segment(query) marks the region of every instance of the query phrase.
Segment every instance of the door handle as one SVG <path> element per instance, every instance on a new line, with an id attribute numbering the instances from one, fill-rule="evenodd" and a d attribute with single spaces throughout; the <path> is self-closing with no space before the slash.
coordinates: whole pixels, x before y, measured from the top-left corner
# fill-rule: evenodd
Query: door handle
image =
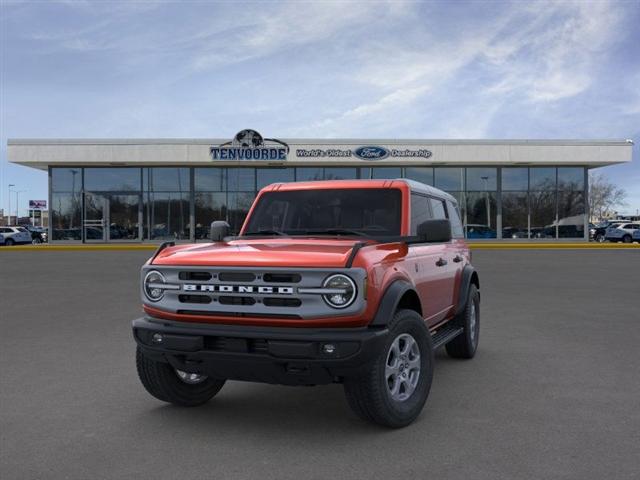
<path id="1" fill-rule="evenodd" d="M 439 258 L 436 262 L 436 266 L 441 267 L 447 265 L 448 262 L 444 259 L 443 258 Z"/>
<path id="2" fill-rule="evenodd" d="M 461 255 L 456 255 L 453 259 L 453 260 L 455 263 L 459 263 L 459 262 L 463 261 L 463 257 L 459 256 Z"/>

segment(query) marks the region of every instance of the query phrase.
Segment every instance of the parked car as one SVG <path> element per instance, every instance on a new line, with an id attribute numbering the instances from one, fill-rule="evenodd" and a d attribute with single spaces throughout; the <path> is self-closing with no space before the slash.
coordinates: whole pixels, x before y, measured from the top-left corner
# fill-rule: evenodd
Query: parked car
<path id="1" fill-rule="evenodd" d="M 331 181 L 278 184 L 265 187 L 258 195 L 238 236 L 229 238 L 230 225 L 221 221 L 212 223 L 209 244 L 178 245 L 166 241 L 141 269 L 140 292 L 145 316 L 133 321 L 133 336 L 137 344 L 136 365 L 142 386 L 158 400 L 189 407 L 205 404 L 220 391 L 227 379 L 302 386 L 342 383 L 349 405 L 360 418 L 392 428 L 407 426 L 419 416 L 431 388 L 435 348 L 444 347 L 451 358 L 472 359 L 478 344 L 480 320 L 479 278 L 471 263 L 470 251 L 465 242 L 456 199 L 441 190 L 409 180 L 397 180 Z"/>
<path id="2" fill-rule="evenodd" d="M 502 238 L 505 239 L 511 238 L 513 239 L 524 238 L 524 239 L 528 238 L 528 234 L 526 228 L 522 229 L 515 227 L 505 227 L 502 231 Z"/>
<path id="3" fill-rule="evenodd" d="M 28 244 L 32 242 L 31 235 L 25 228 L 18 226 L 8 226 L 6 227 L 0 227 L 0 234 L 2 234 L 4 238 L 4 244 L 7 246 L 22 244 Z"/>
<path id="4" fill-rule="evenodd" d="M 33 244 L 37 244 L 46 243 L 48 240 L 48 233 L 46 228 L 29 225 L 22 225 L 22 227 L 26 229 L 31 235 L 32 241 Z"/>
<path id="5" fill-rule="evenodd" d="M 496 231 L 493 229 L 485 225 L 473 224 L 466 224 L 466 237 L 469 239 L 481 239 L 496 238 Z"/>
<path id="6" fill-rule="evenodd" d="M 626 220 L 609 220 L 600 223 L 596 225 L 590 229 L 590 238 L 595 241 L 601 243 L 605 241 L 606 233 L 607 228 L 616 226 L 625 223 L 629 222 Z"/>
<path id="7" fill-rule="evenodd" d="M 640 223 L 624 223 L 619 225 L 610 227 L 606 229 L 605 239 L 608 241 L 621 241 L 625 243 L 632 243 L 632 236 L 634 232 L 640 229 Z"/>

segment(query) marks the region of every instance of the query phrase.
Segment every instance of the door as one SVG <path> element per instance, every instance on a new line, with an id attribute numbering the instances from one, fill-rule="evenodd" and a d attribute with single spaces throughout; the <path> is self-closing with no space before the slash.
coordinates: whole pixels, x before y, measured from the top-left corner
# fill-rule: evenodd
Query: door
<path id="1" fill-rule="evenodd" d="M 101 194 L 85 193 L 84 236 L 86 242 L 132 241 L 141 241 L 141 196 L 137 194 L 127 194 L 107 193 Z"/>
<path id="2" fill-rule="evenodd" d="M 108 197 L 100 194 L 86 193 L 85 196 L 83 230 L 83 237 L 86 242 L 105 242 L 107 239 L 105 226 L 107 223 Z"/>

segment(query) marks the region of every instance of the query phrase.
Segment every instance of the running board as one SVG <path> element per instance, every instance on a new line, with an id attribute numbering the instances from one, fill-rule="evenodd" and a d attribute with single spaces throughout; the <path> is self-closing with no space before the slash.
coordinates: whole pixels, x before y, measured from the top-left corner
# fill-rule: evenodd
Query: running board
<path id="1" fill-rule="evenodd" d="M 447 324 L 436 331 L 432 336 L 434 350 L 444 345 L 455 338 L 463 332 L 463 327 Z"/>

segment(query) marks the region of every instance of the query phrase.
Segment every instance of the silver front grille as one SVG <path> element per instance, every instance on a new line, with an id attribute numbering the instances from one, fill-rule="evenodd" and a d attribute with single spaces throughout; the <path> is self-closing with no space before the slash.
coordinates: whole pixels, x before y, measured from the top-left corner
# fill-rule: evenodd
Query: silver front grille
<path id="1" fill-rule="evenodd" d="M 151 306 L 177 313 L 206 315 L 297 318 L 315 318 L 352 315 L 364 309 L 363 290 L 365 271 L 359 268 L 317 269 L 299 269 L 295 270 L 278 268 L 262 269 L 230 267 L 210 267 L 158 266 L 148 265 L 143 267 L 142 278 L 151 270 L 157 270 L 163 275 L 169 288 L 164 291 L 164 297 L 159 301 L 151 303 L 141 291 L 143 302 Z M 328 276 L 341 272 L 351 277 L 356 285 L 357 293 L 355 301 L 346 308 L 337 310 L 327 305 L 322 296 L 322 284 Z"/>

